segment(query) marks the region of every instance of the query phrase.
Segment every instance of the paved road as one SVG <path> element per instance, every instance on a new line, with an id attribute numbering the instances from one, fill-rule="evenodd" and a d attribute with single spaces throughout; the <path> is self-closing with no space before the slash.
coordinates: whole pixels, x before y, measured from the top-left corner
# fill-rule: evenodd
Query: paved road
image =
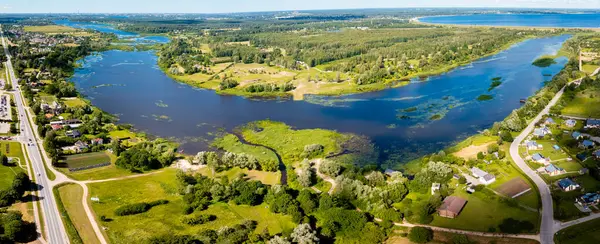
<path id="1" fill-rule="evenodd" d="M 540 228 L 540 242 L 543 244 L 553 244 L 554 234 L 561 229 L 561 223 L 554 220 L 553 211 L 553 202 L 551 192 L 549 187 L 543 179 L 533 170 L 528 166 L 519 154 L 519 146 L 528 135 L 532 132 L 535 127 L 535 124 L 538 123 L 543 116 L 548 114 L 550 110 L 559 100 L 564 92 L 565 86 L 558 92 L 549 103 L 514 140 L 510 147 L 510 154 L 513 160 L 522 171 L 527 174 L 529 178 L 533 180 L 539 190 L 542 202 L 542 220 Z M 592 75 L 597 74 L 600 70 L 599 68 Z M 580 79 L 573 81 L 576 83 L 582 79 Z"/>
<path id="2" fill-rule="evenodd" d="M 33 171 L 36 176 L 36 182 L 40 188 L 38 193 L 45 228 L 47 235 L 47 241 L 52 244 L 65 243 L 69 243 L 69 241 L 60 216 L 52 190 L 52 185 L 47 176 L 44 167 L 41 153 L 38 149 L 38 143 L 34 133 L 31 128 L 29 116 L 25 108 L 20 90 L 17 86 L 16 77 L 12 65 L 11 57 L 9 54 L 8 47 L 0 27 L 0 36 L 5 53 L 8 59 L 6 63 L 6 68 L 13 83 L 15 102 L 17 106 L 18 114 L 26 117 L 20 117 L 21 127 L 23 130 L 21 133 L 21 141 L 27 145 L 26 149 L 29 156 Z"/>

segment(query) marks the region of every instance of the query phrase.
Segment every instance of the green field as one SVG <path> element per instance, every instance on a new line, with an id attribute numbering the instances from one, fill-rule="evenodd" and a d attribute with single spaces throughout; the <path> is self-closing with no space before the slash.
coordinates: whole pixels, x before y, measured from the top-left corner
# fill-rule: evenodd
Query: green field
<path id="1" fill-rule="evenodd" d="M 591 74 L 597 69 L 600 67 L 599 65 L 588 64 L 584 64 L 582 68 L 583 68 L 583 71 L 589 74 Z"/>
<path id="2" fill-rule="evenodd" d="M 267 120 L 252 123 L 243 129 L 242 134 L 247 141 L 262 145 L 268 146 L 276 150 L 281 156 L 285 164 L 290 164 L 299 159 L 306 145 L 317 144 L 324 146 L 324 155 L 340 151 L 340 143 L 351 137 L 334 131 L 321 129 L 313 129 L 295 130 L 283 123 Z"/>
<path id="3" fill-rule="evenodd" d="M 8 166 L 0 165 L 0 188 L 3 189 L 11 186 L 13 180 L 15 176 L 18 172 L 25 172 L 25 170 L 18 166 Z"/>
<path id="4" fill-rule="evenodd" d="M 69 168 L 75 168 L 88 166 L 109 162 L 111 162 L 111 158 L 108 154 L 108 152 L 94 152 L 92 153 L 88 153 L 71 155 L 67 156 L 65 162 Z"/>
<path id="5" fill-rule="evenodd" d="M 564 229 L 560 231 L 556 234 L 554 239 L 557 244 L 583 244 L 600 243 L 600 219 L 597 219 L 586 222 Z"/>
<path id="6" fill-rule="evenodd" d="M 266 160 L 271 161 L 278 161 L 276 154 L 266 148 L 244 144 L 239 141 L 238 137 L 232 134 L 228 134 L 224 136 L 216 139 L 213 143 L 214 146 L 220 149 L 231 152 L 236 153 L 245 153 L 253 156 L 260 161 Z"/>
<path id="7" fill-rule="evenodd" d="M 70 108 L 75 107 L 81 107 L 86 105 L 87 103 L 83 100 L 80 98 L 75 98 L 73 99 L 62 99 L 62 101 L 66 106 Z"/>
<path id="8" fill-rule="evenodd" d="M 591 87 L 584 91 L 576 94 L 575 98 L 564 107 L 562 111 L 562 114 L 581 117 L 587 117 L 600 118 L 600 89 Z"/>
<path id="9" fill-rule="evenodd" d="M 457 190 L 454 195 L 468 200 L 464 208 L 457 218 L 452 219 L 444 218 L 434 214 L 434 219 L 431 225 L 436 226 L 449 228 L 487 232 L 491 228 L 498 230 L 498 226 L 505 218 L 512 218 L 520 220 L 526 220 L 532 223 L 537 227 L 539 224 L 538 213 L 516 207 L 512 207 L 500 201 L 499 197 L 491 194 L 492 193 L 476 192 L 470 195 L 462 190 Z"/>
<path id="10" fill-rule="evenodd" d="M 136 136 L 136 134 L 128 130 L 114 130 L 116 131 L 111 131 L 109 132 L 109 136 L 112 138 L 120 139 L 131 138 L 135 138 Z"/>
<path id="11" fill-rule="evenodd" d="M 18 142 L 8 142 L 2 141 L 0 144 L 0 152 L 8 157 L 14 157 L 19 159 L 19 164 L 24 166 L 26 162 L 24 156 L 22 152 L 21 144 Z M 28 173 L 17 164 L 16 166 L 6 166 L 0 165 L 0 186 L 9 186 L 11 185 L 15 175 L 19 172 L 23 172 Z"/>
<path id="12" fill-rule="evenodd" d="M 76 184 L 66 184 L 58 187 L 58 192 L 64 209 L 68 214 L 70 221 L 76 230 L 83 243 L 92 243 L 90 244 L 100 243 L 97 238 L 91 226 L 91 224 L 87 216 L 83 207 L 82 201 L 82 197 L 83 191 L 82 187 Z"/>
<path id="13" fill-rule="evenodd" d="M 195 234 L 204 229 L 218 229 L 225 225 L 233 225 L 241 222 L 245 219 L 253 219 L 260 222 L 256 230 L 259 234 L 267 227 L 272 235 L 285 230 L 289 230 L 294 227 L 290 217 L 271 213 L 264 205 L 251 207 L 247 206 L 237 206 L 230 204 L 217 204 L 202 212 L 214 214 L 218 217 L 214 222 L 192 227 L 181 224 L 179 219 L 183 214 L 184 203 L 181 196 L 177 195 L 176 169 L 167 169 L 159 173 L 151 175 L 123 180 L 89 184 L 90 190 L 90 195 L 99 197 L 100 202 L 91 204 L 97 217 L 104 215 L 113 220 L 109 222 L 100 222 L 100 226 L 107 227 L 105 233 L 111 243 L 143 243 L 154 235 L 173 234 Z M 120 206 L 133 203 L 154 201 L 161 199 L 169 200 L 168 204 L 153 207 L 150 211 L 140 214 L 128 216 L 115 216 L 114 210 Z"/>

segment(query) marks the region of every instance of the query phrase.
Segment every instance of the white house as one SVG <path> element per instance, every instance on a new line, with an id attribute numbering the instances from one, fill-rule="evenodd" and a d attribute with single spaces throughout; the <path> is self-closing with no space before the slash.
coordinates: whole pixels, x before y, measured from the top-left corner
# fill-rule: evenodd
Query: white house
<path id="1" fill-rule="evenodd" d="M 441 184 L 439 183 L 432 183 L 431 190 L 431 194 L 434 195 L 436 191 L 439 191 L 441 186 Z"/>
<path id="2" fill-rule="evenodd" d="M 471 170 L 473 176 L 477 177 L 482 184 L 487 185 L 491 184 L 492 183 L 496 180 L 495 176 L 484 171 L 476 167 L 473 167 Z"/>
<path id="3" fill-rule="evenodd" d="M 543 145 L 539 144 L 535 141 L 530 141 L 526 143 L 526 145 L 528 150 L 543 150 Z"/>

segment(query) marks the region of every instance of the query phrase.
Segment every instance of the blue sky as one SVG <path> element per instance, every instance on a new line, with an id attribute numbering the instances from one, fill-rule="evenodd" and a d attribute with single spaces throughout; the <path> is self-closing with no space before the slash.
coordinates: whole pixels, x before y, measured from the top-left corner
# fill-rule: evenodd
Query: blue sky
<path id="1" fill-rule="evenodd" d="M 210 13 L 288 10 L 326 9 L 359 8 L 388 8 L 411 7 L 512 7 L 535 8 L 600 8 L 600 0 L 0 0 L 0 13 L 72 13 L 76 12 L 87 13 Z"/>

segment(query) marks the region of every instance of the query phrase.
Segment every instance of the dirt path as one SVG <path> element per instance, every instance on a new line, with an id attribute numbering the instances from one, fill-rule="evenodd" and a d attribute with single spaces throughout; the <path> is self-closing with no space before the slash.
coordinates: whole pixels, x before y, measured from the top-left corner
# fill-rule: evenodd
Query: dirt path
<path id="1" fill-rule="evenodd" d="M 315 172 L 316 172 L 318 177 L 319 177 L 323 180 L 330 183 L 332 185 L 328 192 L 326 192 L 330 195 L 332 194 L 337 186 L 337 185 L 336 181 L 332 178 L 326 175 L 321 173 L 319 170 L 321 164 L 323 159 L 317 159 L 316 158 L 314 168 L 315 166 Z"/>

